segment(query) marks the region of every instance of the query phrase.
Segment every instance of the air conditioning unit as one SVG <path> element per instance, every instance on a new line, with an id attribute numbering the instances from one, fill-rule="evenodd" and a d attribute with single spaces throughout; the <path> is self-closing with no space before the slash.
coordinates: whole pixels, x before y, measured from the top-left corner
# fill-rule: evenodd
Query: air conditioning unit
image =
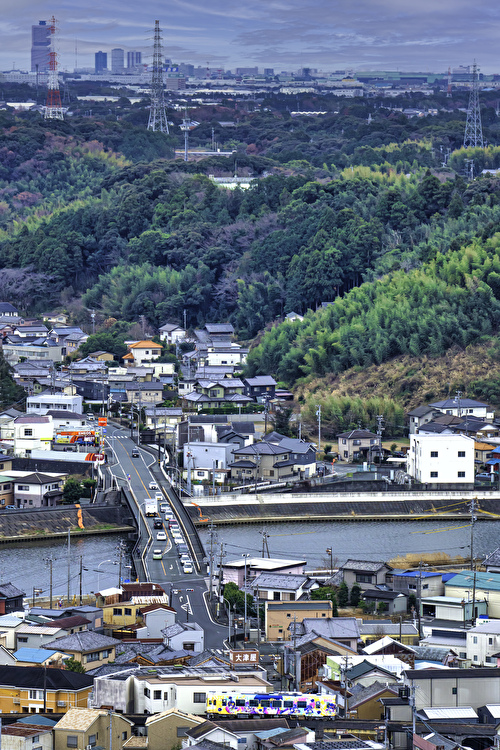
<path id="1" fill-rule="evenodd" d="M 66 701 L 57 701 L 57 706 L 60 707 L 65 707 L 66 705 Z"/>
<path id="2" fill-rule="evenodd" d="M 18 704 L 20 704 L 20 698 L 18 697 L 14 697 L 13 699 L 13 703 L 17 705 Z"/>

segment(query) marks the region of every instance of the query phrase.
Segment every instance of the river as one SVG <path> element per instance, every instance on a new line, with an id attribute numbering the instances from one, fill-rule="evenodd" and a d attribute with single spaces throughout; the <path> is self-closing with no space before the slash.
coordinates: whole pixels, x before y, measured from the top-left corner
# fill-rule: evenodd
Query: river
<path id="1" fill-rule="evenodd" d="M 221 526 L 217 531 L 217 561 L 220 554 L 220 543 L 224 544 L 224 561 L 235 559 L 246 553 L 261 556 L 264 530 L 267 535 L 270 556 L 306 560 L 308 568 L 329 567 L 330 559 L 325 549 L 331 547 L 335 568 L 350 558 L 372 560 L 388 560 L 407 553 L 444 552 L 452 557 L 456 555 L 468 556 L 470 549 L 470 526 L 461 522 L 431 521 L 360 521 L 352 522 L 301 522 L 268 524 L 265 528 L 254 525 Z M 48 557 L 53 557 L 53 597 L 66 596 L 68 575 L 66 542 L 60 540 L 0 547 L 0 581 L 10 581 L 31 596 L 33 587 L 43 589 L 43 596 L 48 596 L 49 578 Z M 80 556 L 83 564 L 82 586 L 84 594 L 118 584 L 118 544 L 126 539 L 125 535 L 105 535 L 75 539 L 71 544 L 70 567 L 70 596 L 79 595 Z M 500 545 L 500 521 L 483 521 L 476 522 L 474 533 L 474 554 L 477 559 L 483 557 Z M 128 549 L 122 556 L 122 579 L 129 578 L 131 562 Z M 207 551 L 210 543 L 208 529 L 200 529 L 200 536 Z"/>

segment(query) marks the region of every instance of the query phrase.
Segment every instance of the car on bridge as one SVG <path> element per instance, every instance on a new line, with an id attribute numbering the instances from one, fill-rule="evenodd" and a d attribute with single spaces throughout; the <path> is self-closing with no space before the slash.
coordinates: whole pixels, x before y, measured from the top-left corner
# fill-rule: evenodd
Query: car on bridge
<path id="1" fill-rule="evenodd" d="M 163 523 L 161 519 L 159 518 L 155 518 L 153 524 L 153 528 L 156 529 L 162 529 L 163 527 Z"/>
<path id="2" fill-rule="evenodd" d="M 158 490 L 158 486 L 156 482 L 155 481 L 151 481 L 149 484 L 149 490 Z"/>
<path id="3" fill-rule="evenodd" d="M 159 541 L 165 541 L 167 540 L 167 536 L 165 532 L 166 531 L 159 531 L 156 536 L 156 540 Z"/>
<path id="4" fill-rule="evenodd" d="M 153 560 L 162 560 L 163 556 L 163 553 L 161 549 L 154 549 L 153 552 Z"/>

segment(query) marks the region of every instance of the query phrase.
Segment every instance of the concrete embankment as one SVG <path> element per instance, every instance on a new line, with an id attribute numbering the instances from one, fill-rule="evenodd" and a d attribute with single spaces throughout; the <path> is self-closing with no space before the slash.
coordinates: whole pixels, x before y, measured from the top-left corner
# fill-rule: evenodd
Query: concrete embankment
<path id="1" fill-rule="evenodd" d="M 0 544 L 9 544 L 30 541 L 44 540 L 67 536 L 69 528 L 72 537 L 102 534 L 136 532 L 128 517 L 120 506 L 96 505 L 82 506 L 69 505 L 52 508 L 45 508 L 29 510 L 14 510 L 0 512 Z"/>
<path id="2" fill-rule="evenodd" d="M 500 491 L 465 492 L 457 491 L 433 492 L 427 490 L 414 492 L 342 493 L 326 493 L 320 497 L 308 493 L 300 494 L 277 494 L 235 495 L 210 498 L 195 498 L 194 504 L 185 499 L 185 505 L 194 523 L 205 526 L 208 518 L 216 524 L 237 524 L 270 522 L 347 520 L 352 521 L 450 519 L 463 519 L 470 514 L 470 502 L 474 497 L 478 518 L 500 520 Z"/>

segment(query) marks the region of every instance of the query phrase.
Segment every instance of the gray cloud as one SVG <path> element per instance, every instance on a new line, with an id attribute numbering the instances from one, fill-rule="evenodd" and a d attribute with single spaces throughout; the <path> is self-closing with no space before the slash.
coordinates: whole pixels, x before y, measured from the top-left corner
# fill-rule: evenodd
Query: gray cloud
<path id="1" fill-rule="evenodd" d="M 159 16 L 163 27 L 164 52 L 177 61 L 229 66 L 254 65 L 293 70 L 302 65 L 329 70 L 345 67 L 415 70 L 441 70 L 477 59 L 484 73 L 497 71 L 497 41 L 500 29 L 500 6 L 495 0 L 479 0 L 475 4 L 462 0 L 359 0 L 250 0 L 243 2 L 227 0 L 171 0 L 162 15 L 157 2 L 145 0 L 139 4 L 123 0 L 108 0 L 100 4 L 92 0 L 83 0 L 76 5 L 68 0 L 44 0 L 35 4 L 34 0 L 21 0 L 4 8 L 0 25 L 0 69 L 9 70 L 14 60 L 17 68 L 29 69 L 31 24 L 55 14 L 59 22 L 59 44 L 61 67 L 71 69 L 75 63 L 74 45 L 78 45 L 78 64 L 93 65 L 93 52 L 120 46 L 126 50 L 139 49 L 146 55 L 151 52 L 153 21 Z"/>

